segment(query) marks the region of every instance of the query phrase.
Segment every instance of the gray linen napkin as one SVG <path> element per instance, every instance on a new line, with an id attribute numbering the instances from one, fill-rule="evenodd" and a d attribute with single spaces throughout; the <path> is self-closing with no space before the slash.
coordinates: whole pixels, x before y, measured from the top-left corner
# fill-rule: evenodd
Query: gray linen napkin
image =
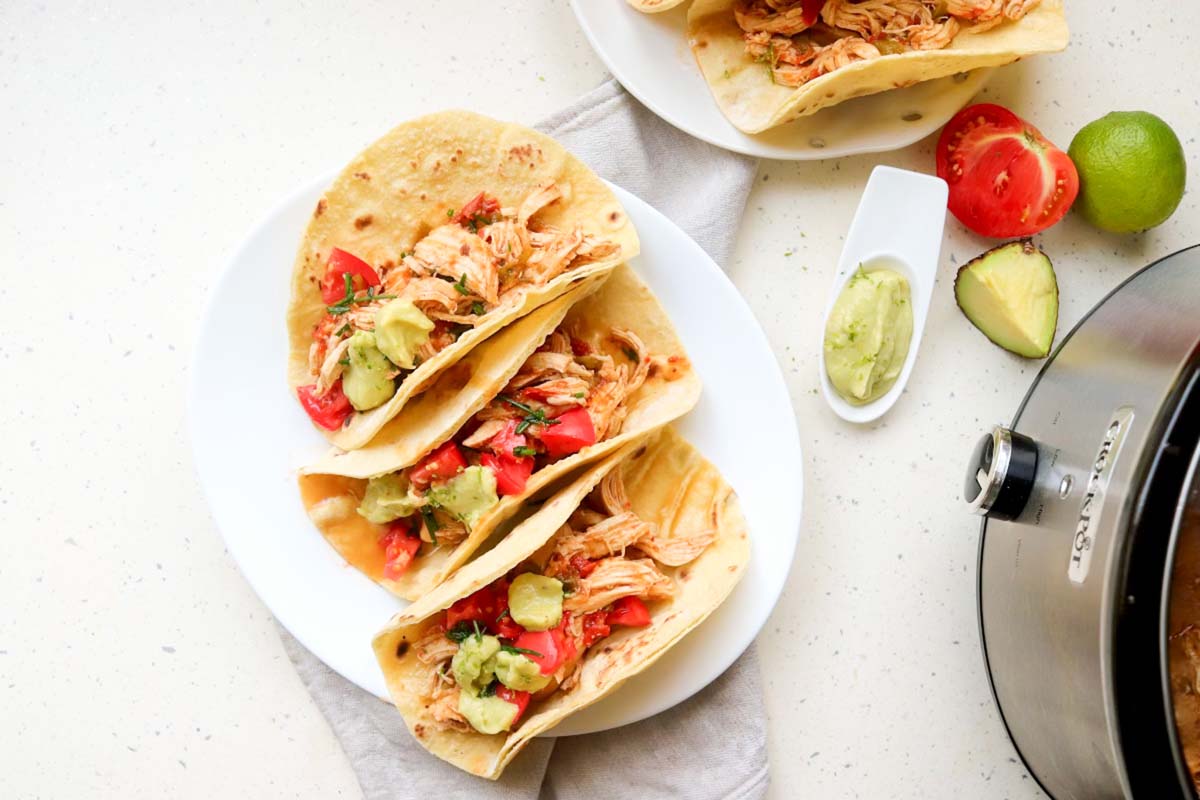
<path id="1" fill-rule="evenodd" d="M 584 736 L 534 740 L 495 782 L 473 777 L 427 754 L 411 737 L 395 708 L 338 676 L 281 628 L 281 640 L 299 675 L 342 744 L 368 800 L 407 798 L 422 800 L 521 798 L 548 800 L 591 800 L 610 797 L 667 798 L 686 796 L 695 800 L 749 800 L 764 796 L 768 783 L 765 713 L 757 654 L 753 646 L 723 675 L 689 701 L 643 722 L 606 732 Z M 562 143 L 605 178 L 642 197 L 682 227 L 720 264 L 728 260 L 756 168 L 754 161 L 696 140 L 663 122 L 610 80 L 536 126 Z"/>

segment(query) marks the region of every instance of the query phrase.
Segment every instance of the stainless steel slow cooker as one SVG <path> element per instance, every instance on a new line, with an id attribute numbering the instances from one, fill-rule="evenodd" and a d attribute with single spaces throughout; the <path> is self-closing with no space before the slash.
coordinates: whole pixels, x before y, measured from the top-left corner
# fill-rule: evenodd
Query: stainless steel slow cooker
<path id="1" fill-rule="evenodd" d="M 1197 520 L 1200 485 L 1200 245 L 1158 261 L 1127 280 L 1100 303 L 1069 333 L 1037 377 L 1010 425 L 985 434 L 971 458 L 965 488 L 966 501 L 985 518 L 981 526 L 978 566 L 978 605 L 981 640 L 994 698 L 1013 742 L 1030 773 L 1055 800 L 1197 798 L 1175 721 L 1167 651 L 1172 567 L 1185 519 Z"/>

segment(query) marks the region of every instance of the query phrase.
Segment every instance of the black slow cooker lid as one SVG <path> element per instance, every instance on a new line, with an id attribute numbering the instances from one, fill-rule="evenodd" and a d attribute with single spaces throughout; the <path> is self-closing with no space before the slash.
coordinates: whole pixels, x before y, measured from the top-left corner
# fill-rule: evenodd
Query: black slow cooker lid
<path id="1" fill-rule="evenodd" d="M 1116 595 L 1113 643 L 1113 680 L 1119 745 L 1134 798 L 1197 798 L 1191 778 L 1182 758 L 1170 696 L 1166 645 L 1168 604 L 1175 543 L 1175 522 L 1181 499 L 1185 496 L 1191 463 L 1200 443 L 1200 349 L 1196 350 L 1180 374 L 1172 398 L 1155 421 L 1151 438 L 1158 445 L 1146 449 L 1135 473 L 1128 530 L 1119 558 L 1124 567 L 1115 586 Z"/>

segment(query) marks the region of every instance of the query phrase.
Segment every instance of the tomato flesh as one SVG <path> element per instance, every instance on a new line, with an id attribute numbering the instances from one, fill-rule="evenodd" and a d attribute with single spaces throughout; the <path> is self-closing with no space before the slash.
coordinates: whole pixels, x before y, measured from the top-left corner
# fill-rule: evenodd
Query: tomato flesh
<path id="1" fill-rule="evenodd" d="M 395 580 L 400 577 L 411 565 L 420 547 L 421 541 L 405 523 L 393 523 L 386 534 L 380 540 L 380 545 L 384 548 L 385 558 L 383 573 L 385 579 Z"/>
<path id="2" fill-rule="evenodd" d="M 611 627 L 608 622 L 608 613 L 602 610 L 586 614 L 583 619 L 582 646 L 585 650 L 597 641 L 601 640 L 611 634 Z"/>
<path id="3" fill-rule="evenodd" d="M 936 148 L 936 172 L 949 186 L 948 209 L 969 229 L 983 236 L 1002 238 L 1029 236 L 1055 224 L 1066 214 L 1078 194 L 1079 182 L 1077 171 L 1069 156 L 1050 142 L 1033 126 L 1004 107 L 992 104 L 976 104 L 963 109 L 943 129 Z"/>
<path id="4" fill-rule="evenodd" d="M 565 612 L 558 627 L 545 631 L 525 631 L 514 642 L 514 647 L 531 651 L 527 656 L 538 664 L 542 675 L 552 675 L 561 665 L 575 656 L 574 644 L 565 630 L 571 616 Z"/>
<path id="5" fill-rule="evenodd" d="M 412 483 L 419 487 L 424 487 L 435 481 L 443 481 L 451 479 L 467 466 L 467 462 L 457 444 L 451 441 L 445 443 L 421 460 L 411 471 L 409 476 Z"/>
<path id="6" fill-rule="evenodd" d="M 517 706 L 517 713 L 513 720 L 513 726 L 519 720 L 525 712 L 529 704 L 531 697 L 530 692 L 513 690 L 502 684 L 496 686 L 495 695 L 500 698 Z"/>
<path id="7" fill-rule="evenodd" d="M 314 423 L 327 430 L 335 431 L 340 429 L 348 417 L 354 412 L 349 400 L 343 392 L 340 378 L 323 396 L 316 396 L 316 384 L 298 387 L 297 394 L 302 407 Z"/>
<path id="8" fill-rule="evenodd" d="M 575 453 L 587 446 L 595 443 L 596 435 L 592 420 L 586 408 L 579 407 L 570 410 L 556 417 L 557 424 L 546 426 L 537 434 L 551 457 L 558 458 Z"/>
<path id="9" fill-rule="evenodd" d="M 511 495 L 519 495 L 525 491 L 526 484 L 533 471 L 534 461 L 532 457 L 515 457 L 511 455 L 495 455 L 491 453 L 483 453 L 480 457 L 480 463 L 494 472 L 496 478 L 497 492 L 500 496 Z"/>
<path id="10" fill-rule="evenodd" d="M 613 602 L 607 615 L 607 624 L 612 625 L 619 625 L 629 627 L 645 627 L 651 623 L 650 614 L 646 605 L 639 597 L 630 595 L 619 599 Z"/>
<path id="11" fill-rule="evenodd" d="M 334 304 L 345 298 L 345 275 L 349 274 L 353 277 L 352 286 L 356 292 L 368 287 L 380 285 L 380 279 L 377 273 L 368 263 L 354 255 L 338 248 L 333 248 L 330 255 L 325 276 L 321 283 L 322 298 L 328 306 Z"/>
<path id="12" fill-rule="evenodd" d="M 491 217 L 499 212 L 501 208 L 499 201 L 483 192 L 481 192 L 466 203 L 463 207 L 452 219 L 453 223 L 465 226 L 469 223 L 484 224 L 490 223 Z"/>
<path id="13" fill-rule="evenodd" d="M 454 602 L 446 611 L 445 627 L 448 631 L 461 622 L 479 621 L 481 627 L 491 631 L 502 611 L 507 608 L 507 581 L 498 581 Z"/>

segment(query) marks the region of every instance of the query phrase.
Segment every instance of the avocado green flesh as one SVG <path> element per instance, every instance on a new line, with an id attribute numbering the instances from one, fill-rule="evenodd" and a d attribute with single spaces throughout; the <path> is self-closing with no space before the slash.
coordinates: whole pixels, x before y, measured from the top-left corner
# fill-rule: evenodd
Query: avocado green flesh
<path id="1" fill-rule="evenodd" d="M 981 255 L 961 268 L 955 282 L 956 301 L 967 318 L 995 344 L 1018 355 L 1029 358 L 1044 358 L 1049 354 L 1056 329 L 1058 312 L 1058 294 L 1055 274 L 1050 259 L 1029 241 L 1019 241 L 1002 245 Z"/>
<path id="2" fill-rule="evenodd" d="M 832 387 L 849 403 L 859 405 L 873 401 L 886 394 L 895 383 L 902 370 L 910 348 L 913 326 L 910 287 L 903 275 L 891 269 L 865 270 L 861 264 L 837 298 L 827 320 L 823 347 L 826 371 Z"/>

